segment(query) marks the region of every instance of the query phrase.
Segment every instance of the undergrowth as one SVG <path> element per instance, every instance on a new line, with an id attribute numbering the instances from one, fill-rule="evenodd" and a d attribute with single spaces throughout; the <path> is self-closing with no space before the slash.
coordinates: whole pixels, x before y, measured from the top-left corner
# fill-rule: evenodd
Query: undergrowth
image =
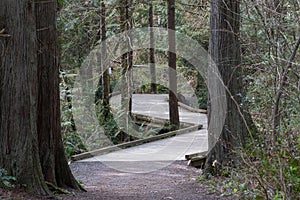
<path id="1" fill-rule="evenodd" d="M 14 182 L 16 182 L 16 178 L 13 176 L 9 176 L 7 170 L 6 170 L 2 168 L 0 168 L 0 188 L 14 188 L 15 184 L 14 186 Z M 1 200 L 1 196 L 0 198 Z"/>

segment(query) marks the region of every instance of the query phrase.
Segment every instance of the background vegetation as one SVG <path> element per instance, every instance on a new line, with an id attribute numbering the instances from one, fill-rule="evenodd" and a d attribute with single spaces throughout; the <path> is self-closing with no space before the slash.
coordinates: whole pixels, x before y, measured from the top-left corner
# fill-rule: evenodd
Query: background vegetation
<path id="1" fill-rule="evenodd" d="M 244 86 L 247 90 L 246 96 L 243 96 L 243 102 L 247 107 L 257 128 L 255 132 L 252 132 L 247 144 L 248 148 L 241 150 L 241 164 L 238 169 L 228 168 L 223 168 L 223 182 L 212 188 L 222 191 L 223 195 L 232 194 L 252 199 L 294 199 L 299 198 L 300 188 L 300 79 L 299 55 L 290 64 L 290 58 L 300 34 L 300 2 L 292 0 L 274 1 L 265 0 L 257 1 L 241 1 L 241 16 L 242 24 L 239 38 L 242 45 L 242 65 Z M 68 156 L 88 150 L 82 142 L 81 134 L 77 132 L 72 115 L 72 108 L 71 101 L 72 97 L 71 88 L 82 62 L 89 52 L 98 44 L 100 37 L 100 15 L 99 11 L 100 5 L 97 1 L 60 1 L 61 6 L 58 24 L 60 31 L 61 59 L 61 89 L 62 123 L 65 147 Z M 209 34 L 209 1 L 181 0 L 176 2 L 176 22 L 177 30 L 195 39 L 207 49 Z M 194 87 L 197 94 L 199 107 L 206 108 L 207 92 L 204 81 L 187 62 L 180 58 L 176 61 L 179 67 L 178 71 L 183 71 L 187 79 L 195 82 Z M 120 29 L 118 1 L 105 1 L 108 7 L 107 28 L 108 37 L 117 33 Z M 133 27 L 148 27 L 147 11 L 148 7 L 147 1 L 138 1 L 133 1 Z M 154 10 L 155 26 L 166 27 L 167 23 L 166 3 L 162 1 L 154 1 Z M 144 64 L 148 62 L 147 51 L 136 52 L 134 64 Z M 112 119 L 106 125 L 107 132 L 113 137 L 120 131 Z M 166 60 L 166 52 L 156 52 L 157 65 L 163 64 Z M 120 73 L 116 73 L 111 78 L 112 89 L 115 81 L 120 77 Z M 274 127 L 274 120 L 278 115 L 280 119 L 280 125 Z M 116 72 L 121 69 L 117 60 L 115 64 Z M 276 98 L 278 91 L 282 92 L 278 102 Z M 279 113 L 274 116 L 275 107 L 279 107 Z M 274 144 L 274 134 L 278 136 Z M 164 93 L 164 87 L 159 91 Z M 283 88 L 279 87 L 283 81 Z M 148 86 L 143 91 L 147 91 Z M 299 50 L 295 51 L 299 54 Z"/>

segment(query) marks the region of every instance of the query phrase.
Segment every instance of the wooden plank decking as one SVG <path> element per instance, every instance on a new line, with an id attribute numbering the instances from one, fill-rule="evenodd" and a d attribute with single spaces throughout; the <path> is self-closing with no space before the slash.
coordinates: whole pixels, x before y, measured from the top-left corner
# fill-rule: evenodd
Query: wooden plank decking
<path id="1" fill-rule="evenodd" d="M 86 159 L 83 155 L 81 162 L 97 161 L 106 162 L 111 162 L 109 163 L 124 161 L 130 162 L 143 161 L 155 161 L 159 162 L 181 160 L 185 160 L 185 155 L 208 151 L 207 138 L 207 119 L 206 114 L 194 112 L 188 110 L 180 106 L 179 108 L 180 121 L 197 125 L 202 124 L 203 128 L 200 130 L 195 130 L 191 132 L 164 139 L 135 146 L 129 144 L 130 148 L 122 149 L 119 147 L 114 147 L 113 152 L 109 151 L 103 155 L 103 152 L 92 152 L 93 157 L 87 156 Z M 168 108 L 167 95 L 139 94 L 133 94 L 133 112 L 139 114 L 166 119 L 168 119 Z M 114 96 L 111 101 L 111 105 L 118 104 L 118 100 L 119 96 Z"/>

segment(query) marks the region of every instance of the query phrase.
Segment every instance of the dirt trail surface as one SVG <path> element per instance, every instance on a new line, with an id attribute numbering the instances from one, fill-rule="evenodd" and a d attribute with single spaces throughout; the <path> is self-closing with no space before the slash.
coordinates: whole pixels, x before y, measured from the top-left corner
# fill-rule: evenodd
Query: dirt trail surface
<path id="1" fill-rule="evenodd" d="M 89 200 L 95 199 L 104 200 L 201 200 L 230 199 L 235 199 L 231 197 L 221 198 L 216 194 L 211 193 L 209 187 L 195 181 L 201 172 L 199 169 L 188 166 L 186 161 L 177 161 L 162 169 L 148 173 L 130 173 L 118 171 L 114 169 L 109 168 L 100 162 L 77 162 L 71 164 L 71 168 L 76 178 L 81 181 L 88 192 L 79 192 L 72 195 L 63 196 L 63 199 L 72 200 L 86 199 Z"/>

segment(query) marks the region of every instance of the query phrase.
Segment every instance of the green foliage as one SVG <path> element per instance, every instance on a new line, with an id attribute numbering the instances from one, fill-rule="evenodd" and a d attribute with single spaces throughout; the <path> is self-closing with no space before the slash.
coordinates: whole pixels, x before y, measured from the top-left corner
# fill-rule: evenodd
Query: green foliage
<path id="1" fill-rule="evenodd" d="M 238 180 L 245 182 L 249 191 L 248 198 L 273 199 L 296 199 L 300 198 L 300 159 L 299 136 L 300 106 L 298 85 L 300 72 L 297 66 L 300 61 L 298 57 L 292 67 L 285 83 L 279 105 L 280 126 L 277 129 L 277 139 L 274 143 L 273 130 L 274 108 L 275 96 L 278 90 L 278 86 L 282 78 L 283 70 L 287 64 L 289 58 L 297 35 L 295 29 L 300 26 L 295 23 L 298 17 L 295 11 L 299 9 L 299 5 L 294 6 L 293 1 L 286 1 L 285 4 L 278 5 L 278 12 L 282 14 L 289 10 L 289 14 L 282 17 L 273 13 L 274 9 L 271 5 L 265 4 L 255 4 L 255 9 L 250 11 L 248 7 L 248 2 L 244 2 L 242 6 L 245 10 L 243 17 L 242 35 L 244 46 L 243 58 L 245 67 L 245 86 L 247 86 L 247 96 L 244 101 L 247 104 L 257 128 L 258 132 L 252 134 L 252 139 L 248 140 L 247 148 L 241 153 L 244 165 L 238 176 L 243 177 Z M 269 21 L 266 24 L 264 20 Z"/>
<path id="2" fill-rule="evenodd" d="M 168 88 L 164 86 L 159 84 L 155 84 L 157 89 L 157 94 L 168 94 L 169 90 Z M 139 91 L 141 91 L 141 93 L 151 93 L 151 84 L 149 83 L 147 84 L 143 84 L 145 85 L 140 86 Z"/>
<path id="3" fill-rule="evenodd" d="M 198 106 L 200 109 L 207 109 L 208 96 L 208 94 L 209 96 L 207 87 L 204 82 L 203 79 L 199 78 L 198 81 L 198 85 L 196 90 L 196 94 L 197 98 Z"/>
<path id="4" fill-rule="evenodd" d="M 272 125 L 274 101 L 273 101 L 276 88 L 273 83 L 276 82 L 276 72 L 267 64 L 265 68 L 265 73 L 256 74 L 254 79 L 253 73 L 250 77 L 250 84 L 247 101 L 253 116 L 259 132 L 254 135 L 254 141 L 249 141 L 249 148 L 245 154 L 246 171 L 245 172 L 252 181 L 252 185 L 256 185 L 252 191 L 257 194 L 265 198 L 276 199 L 299 198 L 300 190 L 300 172 L 299 168 L 300 164 L 300 151 L 298 137 L 299 139 L 300 104 L 295 101 L 298 97 L 297 92 L 294 92 L 293 82 L 298 82 L 291 77 L 289 84 L 285 86 L 284 93 L 279 106 L 281 108 L 280 119 L 280 127 L 277 129 L 278 135 L 275 147 L 272 143 L 273 139 L 272 129 Z M 270 59 L 268 63 L 273 63 L 270 65 L 275 65 Z"/>
<path id="5" fill-rule="evenodd" d="M 197 98 L 197 107 L 201 109 L 207 109 L 208 93 L 208 91 L 206 83 L 204 79 L 198 71 L 188 62 L 185 59 L 179 58 L 177 62 L 178 66 L 179 66 L 178 71 L 179 73 L 183 73 L 183 75 L 193 89 Z"/>
<path id="6" fill-rule="evenodd" d="M 66 155 L 69 160 L 70 160 L 71 156 L 74 155 L 82 153 L 87 151 L 87 149 L 83 143 L 82 141 L 82 137 L 76 132 L 75 131 L 73 132 L 65 132 L 63 136 L 63 139 L 65 150 Z"/>
<path id="7" fill-rule="evenodd" d="M 13 188 L 14 186 L 13 182 L 17 181 L 16 180 L 16 178 L 12 176 L 9 176 L 6 170 L 2 168 L 0 168 L 0 188 L 5 188 L 5 187 L 9 188 Z"/>
<path id="8" fill-rule="evenodd" d="M 73 117 L 72 107 L 72 103 L 71 101 L 73 96 L 71 90 L 68 88 L 67 83 L 72 76 L 68 76 L 68 74 L 62 73 L 61 74 L 60 92 L 61 108 L 61 126 L 63 137 L 63 141 L 67 158 L 70 160 L 71 156 L 77 154 L 87 151 L 87 149 L 83 143 L 83 139 L 77 132 Z"/>
<path id="9" fill-rule="evenodd" d="M 67 6 L 68 4 L 69 3 L 65 0 L 57 0 L 57 5 L 58 9 L 62 9 L 62 8 Z"/>
<path id="10" fill-rule="evenodd" d="M 98 88 L 96 100 L 99 104 L 97 111 L 99 125 L 88 123 L 84 125 L 81 124 L 82 130 L 77 130 L 73 117 L 73 112 L 77 112 L 78 115 L 87 113 L 84 107 L 72 108 L 73 95 L 71 91 L 75 79 L 81 65 L 85 58 L 94 47 L 99 44 L 99 40 L 101 35 L 100 28 L 99 1 L 80 1 L 58 0 L 59 9 L 58 26 L 60 33 L 59 41 L 61 49 L 61 123 L 66 153 L 69 158 L 72 155 L 103 146 L 112 145 L 98 135 L 104 134 L 114 144 L 131 139 L 118 126 L 114 118 L 118 118 L 122 113 L 121 109 L 114 117 L 111 113 L 108 117 L 103 117 L 103 110 L 107 108 L 101 107 L 101 88 Z M 199 41 L 207 46 L 208 39 L 207 24 L 208 20 L 207 9 L 203 12 L 199 13 L 197 9 L 200 4 L 194 0 L 190 0 L 185 3 L 195 6 L 184 5 L 176 2 L 176 24 L 177 30 L 190 36 Z M 108 37 L 120 32 L 119 11 L 119 1 L 111 0 L 113 1 L 105 1 L 107 12 L 106 25 Z M 134 27 L 144 27 L 148 26 L 148 3 L 144 2 L 134 2 L 132 9 L 133 15 L 133 23 Z M 167 27 L 167 8 L 166 2 L 158 1 L 154 1 L 154 26 L 163 27 Z M 115 72 L 111 75 L 111 88 L 114 88 L 120 77 L 120 64 L 112 63 Z M 205 107 L 207 95 L 205 84 L 202 90 L 197 91 L 200 97 L 200 107 Z M 141 53 L 137 52 L 136 61 L 138 63 L 147 62 L 148 57 L 147 50 L 141 50 Z M 157 51 L 156 52 L 157 63 L 163 63 L 167 60 L 166 52 Z M 157 84 L 158 93 L 168 94 L 167 86 Z M 147 92 L 150 88 L 150 83 L 140 87 L 142 91 Z M 157 77 L 157 79 L 165 79 L 167 72 L 163 72 L 161 77 Z M 195 26 L 189 26 L 189 24 L 198 24 L 201 29 L 206 31 L 201 31 Z M 193 11 L 195 15 L 186 13 L 186 10 Z M 156 130 L 149 130 L 149 134 L 154 134 Z M 202 21 L 198 21 L 199 16 L 204 17 Z M 93 116 L 85 116 L 89 119 Z"/>
<path id="11" fill-rule="evenodd" d="M 73 1 L 59 0 L 58 3 L 60 10 L 58 18 L 58 29 L 60 33 L 59 42 L 61 49 L 61 72 L 60 76 L 61 80 L 60 86 L 61 112 L 61 124 L 66 155 L 69 159 L 73 155 L 87 151 L 87 148 L 84 143 L 82 135 L 77 131 L 74 123 L 72 107 L 72 98 L 73 98 L 71 89 L 75 80 L 78 69 L 81 65 L 85 57 L 93 46 L 94 46 L 97 40 L 98 29 L 94 25 L 99 23 L 99 21 L 95 5 L 88 6 L 82 1 Z"/>
<path id="12" fill-rule="evenodd" d="M 118 116 L 114 117 L 110 110 L 110 107 L 105 107 L 102 105 L 102 101 L 100 100 L 98 105 L 97 108 L 97 114 L 99 122 L 99 123 L 104 129 L 104 133 L 113 143 L 114 144 L 118 144 L 123 142 L 125 135 L 124 133 L 119 127 L 115 120 L 115 118 L 118 118 Z M 109 112 L 109 115 L 105 118 L 103 114 L 108 108 Z M 116 114 L 120 116 L 120 113 Z"/>
<path id="13" fill-rule="evenodd" d="M 276 8 L 265 0 L 257 2 L 243 1 L 241 17 L 243 20 L 240 38 L 242 45 L 242 64 L 244 76 L 244 87 L 247 93 L 246 97 L 243 99 L 243 103 L 248 109 L 257 128 L 257 131 L 251 133 L 245 149 L 238 152 L 241 157 L 240 165 L 236 168 L 225 169 L 218 179 L 213 179 L 217 182 L 210 182 L 213 186 L 214 191 L 218 191 L 225 195 L 230 194 L 238 195 L 240 199 L 299 199 L 300 177 L 300 142 L 299 137 L 300 129 L 299 125 L 300 117 L 299 80 L 300 70 L 299 66 L 300 60 L 298 55 L 294 61 L 284 82 L 282 94 L 279 104 L 279 111 L 280 123 L 276 130 L 278 139 L 274 139 L 273 121 L 274 117 L 275 98 L 280 83 L 283 79 L 283 70 L 287 65 L 296 40 L 299 36 L 298 31 L 299 5 L 290 0 L 279 3 Z M 230 180 L 224 178 L 229 176 Z"/>
<path id="14" fill-rule="evenodd" d="M 272 143 L 272 116 L 274 105 L 274 99 L 283 70 L 288 60 L 299 29 L 299 6 L 290 0 L 284 2 L 277 8 L 272 8 L 267 1 L 262 0 L 261 3 L 244 1 L 242 5 L 242 15 L 243 23 L 241 29 L 240 40 L 242 44 L 242 64 L 244 75 L 244 85 L 247 90 L 247 96 L 242 101 L 249 109 L 258 131 L 252 134 L 252 138 L 248 141 L 246 149 L 240 152 L 242 165 L 239 171 L 232 169 L 223 169 L 221 174 L 222 180 L 214 186 L 213 191 L 219 190 L 223 196 L 232 195 L 240 196 L 247 199 L 295 199 L 299 198 L 300 189 L 300 138 L 299 134 L 300 130 L 299 70 L 297 66 L 300 60 L 296 59 L 288 75 L 280 104 L 280 126 L 277 130 L 279 134 L 275 147 Z M 62 126 L 67 156 L 110 144 L 98 137 L 99 131 L 103 131 L 106 137 L 115 144 L 132 139 L 121 130 L 115 121 L 125 113 L 119 109 L 115 117 L 110 113 L 108 117 L 104 117 L 103 112 L 106 108 L 102 107 L 100 98 L 97 112 L 99 127 L 88 124 L 80 131 L 76 130 L 72 114 L 72 106 L 70 101 L 72 95 L 68 88 L 72 87 L 74 80 L 73 76 L 78 70 L 89 51 L 97 45 L 100 37 L 99 1 L 74 1 L 58 0 L 60 11 L 58 26 L 61 33 L 60 39 L 62 58 L 61 67 L 65 73 L 61 85 L 62 117 Z M 176 30 L 187 35 L 201 43 L 207 50 L 209 34 L 208 30 L 209 6 L 207 1 L 188 0 L 188 1 L 176 1 Z M 198 99 L 199 108 L 206 108 L 208 93 L 205 82 L 197 72 L 185 60 L 178 58 L 177 63 L 179 67 L 178 71 L 183 73 L 185 78 L 191 82 L 198 82 L 193 87 Z M 107 37 L 119 32 L 118 1 L 105 1 L 108 9 L 107 24 Z M 148 3 L 135 2 L 133 12 L 133 21 L 134 27 L 144 27 L 148 25 Z M 166 3 L 162 1 L 154 1 L 154 25 L 160 27 L 167 27 L 167 14 Z M 148 61 L 147 50 L 136 51 L 135 62 L 139 64 Z M 166 67 L 161 65 L 167 59 L 166 52 L 156 51 L 157 69 Z M 120 66 L 114 63 L 115 75 L 111 76 L 111 83 L 116 84 L 120 77 Z M 150 84 L 141 83 L 138 90 L 147 94 L 150 90 Z M 157 84 L 158 93 L 168 93 L 167 87 Z M 138 78 L 145 80 L 150 74 L 141 72 Z M 167 78 L 162 76 L 156 78 L 163 81 Z M 79 112 L 84 113 L 84 108 L 78 108 Z M 149 134 L 156 133 L 156 130 L 149 130 Z M 141 126 L 141 131 L 146 131 L 145 126 Z M 167 74 L 166 70 L 162 74 Z"/>
<path id="15" fill-rule="evenodd" d="M 269 197 L 273 199 L 281 199 L 280 196 L 284 199 L 288 196 L 296 198 L 300 191 L 300 158 L 295 157 L 295 153 L 299 155 L 299 149 L 289 149 L 283 145 L 285 139 L 280 139 L 283 143 L 279 144 L 276 149 L 270 150 L 270 145 L 265 143 L 266 138 L 263 138 L 258 141 L 256 141 L 256 145 L 253 149 L 253 145 L 244 155 L 244 161 L 247 167 L 245 168 L 248 179 L 252 181 L 252 184 L 257 181 L 257 187 L 252 191 L 255 191 L 262 196 Z"/>

